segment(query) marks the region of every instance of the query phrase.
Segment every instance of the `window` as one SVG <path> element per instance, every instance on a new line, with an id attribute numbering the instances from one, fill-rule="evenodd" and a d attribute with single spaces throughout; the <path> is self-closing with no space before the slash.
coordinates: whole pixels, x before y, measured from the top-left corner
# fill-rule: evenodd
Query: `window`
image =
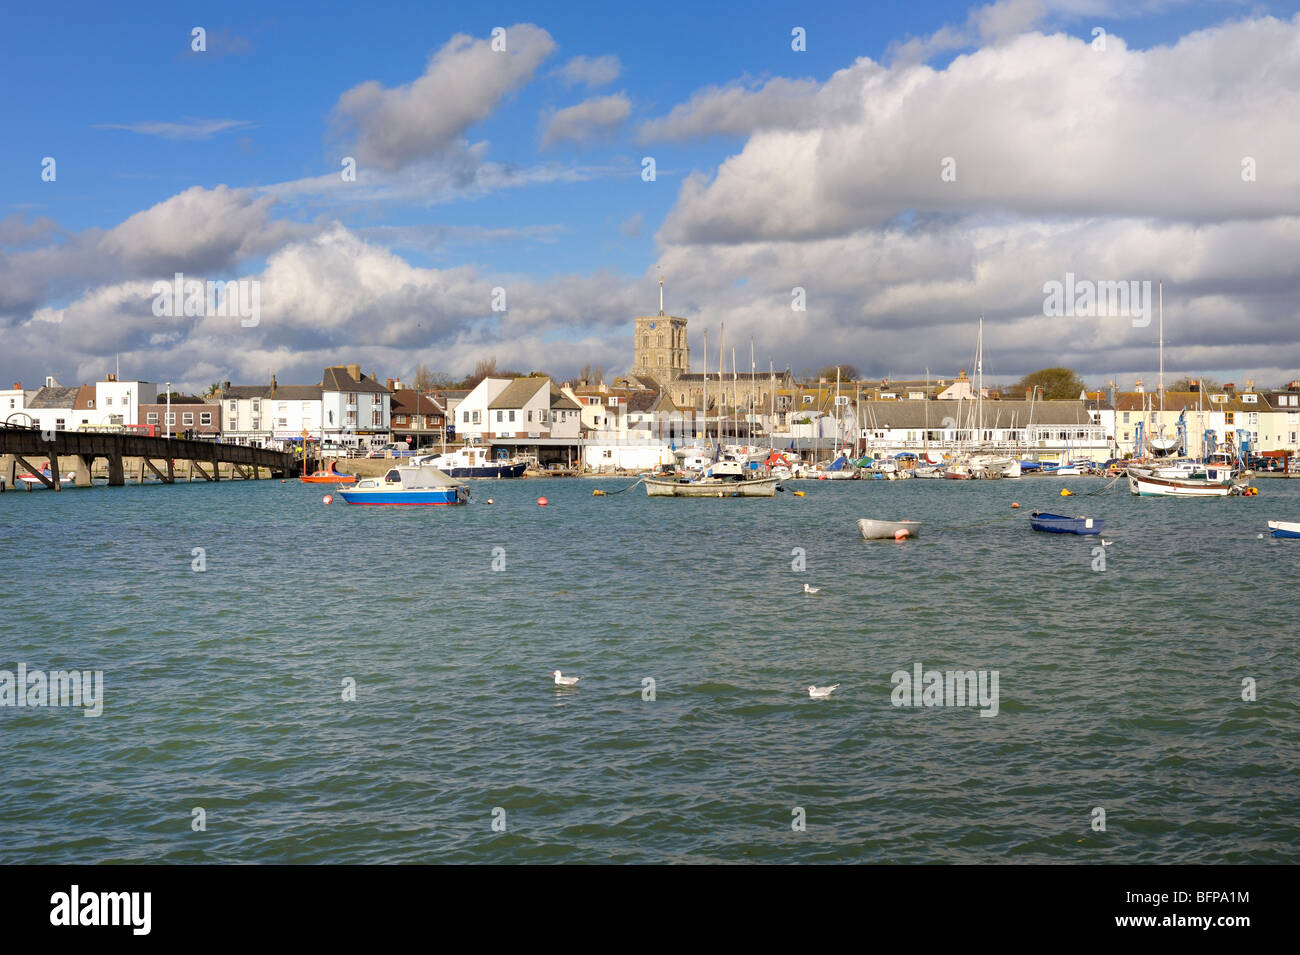
<path id="1" fill-rule="evenodd" d="M 89 398 L 87 403 L 87 407 L 92 409 L 95 407 L 93 398 Z M 11 402 L 11 408 L 12 406 L 12 400 Z"/>
<path id="2" fill-rule="evenodd" d="M 508 415 L 508 420 L 513 423 L 516 419 L 516 412 L 514 409 L 510 409 Z"/>
<path id="3" fill-rule="evenodd" d="M 60 431 L 65 430 L 66 423 L 64 418 L 56 418 L 56 430 Z"/>
<path id="4" fill-rule="evenodd" d="M 480 411 L 476 410 L 472 412 L 472 424 L 480 424 Z"/>
<path id="5" fill-rule="evenodd" d="M 286 402 L 279 402 L 278 404 L 277 411 L 280 413 L 287 413 L 288 407 Z"/>
<path id="6" fill-rule="evenodd" d="M 287 418 L 279 418 L 277 421 L 277 427 L 283 429 L 287 428 Z M 192 425 L 192 415 L 187 414 L 186 417 L 191 419 L 191 420 L 183 422 Z"/>
<path id="7" fill-rule="evenodd" d="M 539 412 L 539 422 L 545 424 L 548 420 L 548 413 L 546 409 L 541 409 Z"/>
<path id="8" fill-rule="evenodd" d="M 1122 423 L 1126 424 L 1130 424 L 1130 412 L 1123 412 L 1123 421 Z"/>
<path id="9" fill-rule="evenodd" d="M 608 405 L 616 407 L 619 405 L 619 398 L 616 396 L 611 396 L 608 400 Z"/>
<path id="10" fill-rule="evenodd" d="M 237 410 L 237 401 L 233 399 L 228 401 L 228 410 L 231 415 L 235 414 Z"/>
<path id="11" fill-rule="evenodd" d="M 531 423 L 534 419 L 534 413 L 531 409 L 527 413 L 527 421 Z"/>
<path id="12" fill-rule="evenodd" d="M 106 406 L 111 406 L 113 402 L 111 396 L 106 396 L 105 402 Z"/>
<path id="13" fill-rule="evenodd" d="M 406 424 L 407 415 L 395 415 L 395 424 Z"/>
<path id="14" fill-rule="evenodd" d="M 500 423 L 503 422 L 503 411 L 499 409 L 496 412 L 496 422 Z"/>
<path id="15" fill-rule="evenodd" d="M 159 421 L 159 412 L 148 412 L 146 415 L 146 424 L 157 424 Z"/>
<path id="16" fill-rule="evenodd" d="M 255 397 L 252 401 L 252 411 L 255 413 L 260 413 L 261 407 L 261 400 Z"/>
<path id="17" fill-rule="evenodd" d="M 803 395 L 802 398 L 802 403 L 806 405 L 812 403 L 815 397 L 811 395 Z"/>
<path id="18" fill-rule="evenodd" d="M 470 412 L 467 410 L 463 412 L 462 423 L 468 424 L 470 420 Z"/>
<path id="19" fill-rule="evenodd" d="M 1253 393 L 1247 393 L 1240 396 L 1243 403 L 1257 403 L 1257 395 Z"/>
<path id="20" fill-rule="evenodd" d="M 176 422 L 176 412 L 169 412 L 166 416 L 167 420 L 166 422 L 168 426 L 174 426 Z"/>
<path id="21" fill-rule="evenodd" d="M 212 412 L 200 412 L 200 426 L 210 426 L 212 423 Z"/>
<path id="22" fill-rule="evenodd" d="M 1225 412 L 1225 424 L 1230 425 L 1234 424 L 1234 418 L 1235 416 L 1233 412 Z"/>
<path id="23" fill-rule="evenodd" d="M 193 426 L 194 422 L 194 412 L 184 412 L 182 415 L 182 424 L 190 426 Z"/>

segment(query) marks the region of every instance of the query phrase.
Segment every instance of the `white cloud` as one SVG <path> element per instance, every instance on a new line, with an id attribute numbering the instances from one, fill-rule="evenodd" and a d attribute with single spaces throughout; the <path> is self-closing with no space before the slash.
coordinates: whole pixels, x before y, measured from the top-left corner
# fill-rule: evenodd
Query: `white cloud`
<path id="1" fill-rule="evenodd" d="M 570 88 L 581 83 L 591 90 L 606 85 L 617 79 L 622 74 L 622 63 L 617 55 L 607 55 L 592 57 L 579 55 L 572 58 L 555 72 Z"/>
<path id="2" fill-rule="evenodd" d="M 715 135 L 744 135 L 760 129 L 809 128 L 821 119 L 815 110 L 815 98 L 822 85 L 812 80 L 796 80 L 777 77 L 753 87 L 737 84 L 721 87 L 708 87 L 696 92 L 688 102 L 674 107 L 668 115 L 642 124 L 639 135 L 643 142 L 697 138 Z"/>
<path id="3" fill-rule="evenodd" d="M 610 136 L 624 123 L 631 111 L 631 100 L 625 95 L 620 93 L 607 96 L 589 99 L 579 104 L 556 111 L 544 117 L 541 144 L 543 149 L 564 141 L 580 143 L 593 139 Z"/>
<path id="4" fill-rule="evenodd" d="M 432 56 L 422 76 L 400 87 L 386 89 L 374 80 L 364 82 L 343 93 L 333 110 L 337 128 L 355 139 L 351 147 L 360 164 L 371 164 L 390 171 L 428 157 L 438 155 L 457 143 L 468 128 L 492 113 L 504 97 L 532 79 L 538 67 L 551 53 L 556 45 L 548 32 L 531 24 L 517 24 L 506 29 L 506 52 L 493 51 L 490 39 L 478 39 L 459 33 Z"/>
<path id="5" fill-rule="evenodd" d="M 208 139 L 220 132 L 252 126 L 250 121 L 223 119 L 193 119 L 187 118 L 179 122 L 157 121 L 150 121 L 125 124 L 94 124 L 92 128 L 101 129 L 124 130 L 167 139 L 180 140 L 201 140 Z"/>

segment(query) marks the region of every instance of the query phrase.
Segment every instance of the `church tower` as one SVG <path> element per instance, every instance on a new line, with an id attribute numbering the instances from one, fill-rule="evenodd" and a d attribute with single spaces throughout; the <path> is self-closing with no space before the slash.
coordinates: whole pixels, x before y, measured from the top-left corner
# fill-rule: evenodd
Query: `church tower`
<path id="1" fill-rule="evenodd" d="M 631 372 L 633 376 L 649 376 L 665 384 L 690 371 L 689 346 L 687 340 L 687 319 L 666 315 L 663 306 L 663 277 L 659 279 L 660 295 L 660 308 L 657 316 L 637 316 L 634 320 L 634 360 Z"/>

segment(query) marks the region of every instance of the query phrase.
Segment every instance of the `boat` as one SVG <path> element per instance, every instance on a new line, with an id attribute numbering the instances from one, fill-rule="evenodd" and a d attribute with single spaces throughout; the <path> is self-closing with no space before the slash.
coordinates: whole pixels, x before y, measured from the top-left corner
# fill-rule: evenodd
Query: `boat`
<path id="1" fill-rule="evenodd" d="M 1267 525 L 1270 531 L 1271 537 L 1286 539 L 1300 539 L 1300 522 L 1291 522 L 1269 521 Z"/>
<path id="2" fill-rule="evenodd" d="M 1142 496 L 1211 497 L 1224 497 L 1241 493 L 1242 486 L 1229 480 L 1159 478 L 1149 469 L 1131 467 L 1126 469 L 1131 493 Z"/>
<path id="3" fill-rule="evenodd" d="M 916 521 L 888 521 L 869 519 L 860 519 L 856 522 L 863 538 L 868 540 L 887 539 L 897 540 L 918 537 L 921 523 Z"/>
<path id="4" fill-rule="evenodd" d="M 517 478 L 522 476 L 529 462 L 513 458 L 494 461 L 488 458 L 488 447 L 471 445 L 453 451 L 414 458 L 413 464 L 431 466 L 453 478 Z"/>
<path id="5" fill-rule="evenodd" d="M 1080 535 L 1097 535 L 1101 533 L 1104 520 L 1085 517 L 1071 517 L 1035 511 L 1029 517 L 1031 528 L 1036 531 L 1048 533 L 1064 533 Z"/>
<path id="6" fill-rule="evenodd" d="M 430 465 L 402 465 L 390 469 L 383 477 L 365 479 L 348 488 L 340 488 L 337 494 L 350 504 L 373 505 L 455 505 L 468 503 L 469 488 Z"/>
<path id="7" fill-rule="evenodd" d="M 302 483 L 324 483 L 353 484 L 357 479 L 357 475 L 341 473 L 336 470 L 336 462 L 331 461 L 328 468 L 318 470 L 309 475 L 302 475 L 300 479 Z"/>
<path id="8" fill-rule="evenodd" d="M 20 485 L 28 490 L 45 488 L 48 486 L 38 476 L 30 472 L 26 472 L 15 476 L 16 487 Z M 75 473 L 70 472 L 59 477 L 60 485 L 75 484 Z M 54 476 L 48 461 L 46 462 L 40 472 L 46 480 L 54 481 Z"/>
<path id="9" fill-rule="evenodd" d="M 738 462 L 715 462 L 699 477 L 692 480 L 667 480 L 648 477 L 644 479 L 648 496 L 716 498 L 721 497 L 774 497 L 779 481 L 776 477 L 758 477 Z"/>
<path id="10" fill-rule="evenodd" d="M 817 480 L 844 480 L 855 479 L 858 474 L 846 454 L 841 453 L 833 462 L 815 474 Z"/>

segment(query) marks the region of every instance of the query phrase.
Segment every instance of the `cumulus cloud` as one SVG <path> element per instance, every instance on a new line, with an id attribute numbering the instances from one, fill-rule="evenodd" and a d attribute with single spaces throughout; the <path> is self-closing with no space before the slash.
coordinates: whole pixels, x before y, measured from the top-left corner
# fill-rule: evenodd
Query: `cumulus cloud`
<path id="1" fill-rule="evenodd" d="M 579 104 L 550 113 L 544 117 L 541 145 L 545 148 L 564 141 L 580 143 L 593 139 L 611 136 L 624 123 L 631 111 L 631 100 L 625 95 L 621 93 L 587 100 Z"/>
<path id="2" fill-rule="evenodd" d="M 335 128 L 354 141 L 351 146 L 359 164 L 372 164 L 389 171 L 438 154 L 457 144 L 468 128 L 492 113 L 504 97 L 531 80 L 540 64 L 548 58 L 556 45 L 548 32 L 531 24 L 517 24 L 505 30 L 506 51 L 493 51 L 491 40 L 457 34 L 432 56 L 423 74 L 412 82 L 388 90 L 372 79 L 347 90 L 339 99 L 334 109 Z"/>
<path id="3" fill-rule="evenodd" d="M 607 55 L 592 57 L 578 55 L 569 60 L 555 72 L 567 86 L 584 85 L 591 90 L 611 83 L 622 74 L 622 63 L 617 55 Z"/>
<path id="4" fill-rule="evenodd" d="M 1300 113 L 1300 17 L 1288 23 L 1267 17 L 1189 34 L 1172 47 L 1130 51 L 1118 37 L 1111 37 L 1103 53 L 1068 35 L 1026 34 L 1009 43 L 959 57 L 941 71 L 922 65 L 880 66 L 862 60 L 808 103 L 825 120 L 814 128 L 759 131 L 711 177 L 689 177 L 660 235 L 669 242 L 742 242 L 754 239 L 814 238 L 845 233 L 906 214 L 957 214 L 980 211 L 1039 216 L 1149 215 L 1199 221 L 1300 213 L 1300 169 L 1291 159 L 1300 149 L 1300 126 L 1276 119 Z M 844 120 L 843 88 L 851 83 L 857 90 L 852 119 Z M 1258 171 L 1255 181 L 1243 180 L 1243 164 L 1248 156 Z"/>
<path id="5" fill-rule="evenodd" d="M 721 87 L 713 86 L 697 91 L 688 102 L 674 107 L 667 116 L 647 121 L 639 129 L 641 141 L 680 140 L 719 135 L 744 135 L 760 129 L 788 129 L 813 127 L 822 119 L 815 110 L 815 99 L 822 86 L 813 80 L 795 80 L 777 77 L 754 87 L 739 83 Z"/>

